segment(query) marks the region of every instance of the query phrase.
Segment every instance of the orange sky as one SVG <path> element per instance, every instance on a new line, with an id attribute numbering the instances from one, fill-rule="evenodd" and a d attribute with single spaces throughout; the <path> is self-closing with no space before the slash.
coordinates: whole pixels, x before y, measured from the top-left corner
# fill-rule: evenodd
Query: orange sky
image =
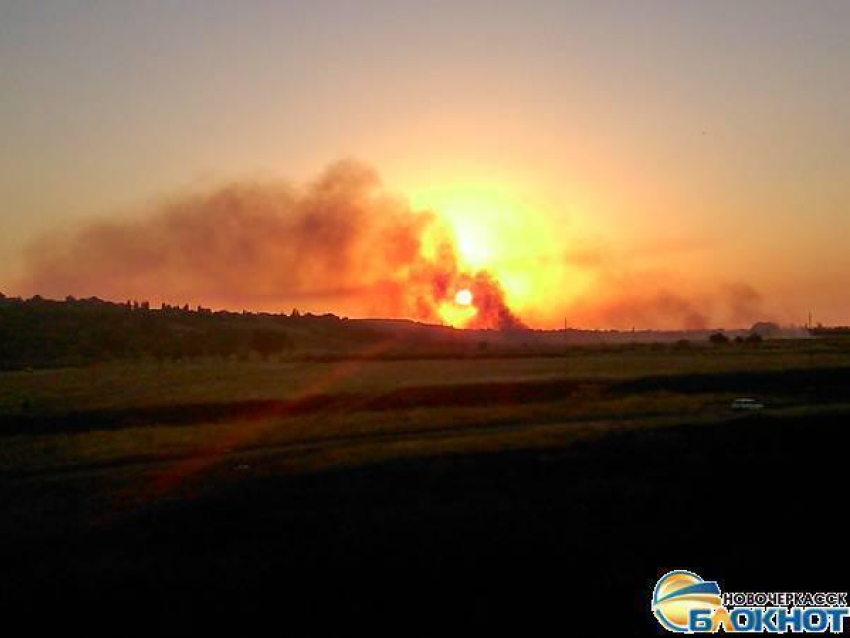
<path id="1" fill-rule="evenodd" d="M 0 75 L 6 84 L 0 107 L 0 291 L 32 295 L 20 284 L 26 247 L 43 233 L 76 227 L 82 219 L 142 215 L 165 199 L 209 191 L 225 183 L 285 179 L 304 184 L 338 158 L 356 157 L 377 168 L 388 190 L 408 199 L 412 208 L 436 210 L 453 227 L 464 267 L 490 269 L 502 284 L 510 307 L 531 325 L 613 327 L 674 327 L 685 324 L 738 325 L 761 319 L 803 323 L 809 310 L 823 323 L 850 323 L 850 260 L 844 238 L 850 230 L 850 82 L 846 73 L 850 5 L 830 2 L 590 3 L 458 2 L 419 6 L 402 3 L 329 1 L 283 7 L 257 3 L 158 7 L 119 3 L 82 9 L 19 5 L 0 8 Z"/>

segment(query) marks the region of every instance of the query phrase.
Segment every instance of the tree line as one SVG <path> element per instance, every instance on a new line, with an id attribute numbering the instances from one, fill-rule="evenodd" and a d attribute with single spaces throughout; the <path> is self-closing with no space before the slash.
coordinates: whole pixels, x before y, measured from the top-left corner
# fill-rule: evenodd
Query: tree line
<path id="1" fill-rule="evenodd" d="M 93 298 L 79 300 L 70 297 L 63 301 L 47 300 L 37 296 L 30 299 L 8 298 L 0 294 L 0 369 L 82 364 L 101 360 L 148 357 L 163 360 L 191 359 L 203 356 L 225 358 L 269 357 L 285 355 L 293 351 L 296 345 L 288 326 L 311 317 L 294 311 L 290 316 L 282 314 L 217 312 L 201 307 L 163 305 L 154 311 L 147 302 L 131 301 L 121 304 Z M 333 315 L 322 318 L 339 321 Z"/>

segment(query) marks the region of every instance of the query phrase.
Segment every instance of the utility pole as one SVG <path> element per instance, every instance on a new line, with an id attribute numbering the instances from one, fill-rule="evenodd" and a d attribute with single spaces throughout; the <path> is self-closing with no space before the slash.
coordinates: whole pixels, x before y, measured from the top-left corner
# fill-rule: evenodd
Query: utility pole
<path id="1" fill-rule="evenodd" d="M 565 316 L 564 321 L 564 358 L 563 356 L 564 364 L 564 370 L 566 376 L 569 372 L 569 364 L 568 357 L 569 353 L 568 334 L 567 330 L 568 328 L 567 319 Z"/>
<path id="2" fill-rule="evenodd" d="M 810 309 L 808 312 L 807 334 L 806 336 L 807 342 L 808 360 L 808 364 L 809 368 L 814 367 L 814 337 L 811 332 L 812 326 L 812 314 Z"/>
<path id="3" fill-rule="evenodd" d="M 567 322 L 567 318 L 565 316 L 564 321 L 564 350 L 566 354 L 566 352 L 568 348 L 568 344 L 567 327 L 568 326 Z"/>

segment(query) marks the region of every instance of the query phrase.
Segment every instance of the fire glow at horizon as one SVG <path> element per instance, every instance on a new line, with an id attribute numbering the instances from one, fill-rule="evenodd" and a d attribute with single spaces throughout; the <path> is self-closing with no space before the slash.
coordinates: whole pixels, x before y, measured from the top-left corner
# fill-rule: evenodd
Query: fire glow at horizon
<path id="1" fill-rule="evenodd" d="M 210 190 L 171 197 L 134 216 L 122 215 L 85 221 L 68 231 L 47 232 L 29 247 L 22 276 L 10 292 L 59 298 L 96 296 L 116 301 L 133 300 L 237 310 L 284 312 L 290 308 L 355 317 L 401 318 L 465 328 L 561 327 L 566 315 L 573 326 L 704 328 L 717 316 L 731 318 L 735 325 L 762 319 L 759 294 L 744 283 L 729 283 L 710 293 L 706 286 L 684 286 L 678 272 L 634 269 L 628 257 L 581 241 L 576 223 L 568 231 L 553 225 L 551 211 L 501 184 L 456 183 L 450 189 L 415 192 L 407 199 L 385 190 L 373 168 L 353 160 L 331 164 L 317 179 L 302 187 L 283 182 L 236 182 Z"/>
<path id="2" fill-rule="evenodd" d="M 229 308 L 256 308 L 283 305 L 323 307 L 336 313 L 438 322 L 458 327 L 503 329 L 523 325 L 508 303 L 498 276 L 480 261 L 472 264 L 460 247 L 482 246 L 467 228 L 460 242 L 452 225 L 436 212 L 414 209 L 404 200 L 385 191 L 373 169 L 355 161 L 335 162 L 307 187 L 295 187 L 282 183 L 236 183 L 207 192 L 175 198 L 137 217 L 88 221 L 72 233 L 47 235 L 33 248 L 22 287 L 46 296 L 96 296 L 118 300 L 128 299 Z"/>

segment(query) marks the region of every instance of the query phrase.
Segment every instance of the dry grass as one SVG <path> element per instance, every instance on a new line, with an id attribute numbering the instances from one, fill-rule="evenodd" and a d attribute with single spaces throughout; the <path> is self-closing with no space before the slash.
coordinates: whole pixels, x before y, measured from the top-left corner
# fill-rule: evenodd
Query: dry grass
<path id="1" fill-rule="evenodd" d="M 645 348 L 579 349 L 562 358 L 535 358 L 398 361 L 347 361 L 323 363 L 202 360 L 182 363 L 120 362 L 68 369 L 0 373 L 0 414 L 136 407 L 158 405 L 265 399 L 287 399 L 308 394 L 343 392 L 380 393 L 407 386 L 508 381 L 515 382 L 564 378 L 587 379 L 627 379 L 646 375 L 777 370 L 795 368 L 850 365 L 850 353 L 838 348 L 814 352 L 808 342 L 777 342 L 761 348 L 729 347 L 715 349 L 700 348 L 679 352 L 669 350 L 653 351 Z"/>

